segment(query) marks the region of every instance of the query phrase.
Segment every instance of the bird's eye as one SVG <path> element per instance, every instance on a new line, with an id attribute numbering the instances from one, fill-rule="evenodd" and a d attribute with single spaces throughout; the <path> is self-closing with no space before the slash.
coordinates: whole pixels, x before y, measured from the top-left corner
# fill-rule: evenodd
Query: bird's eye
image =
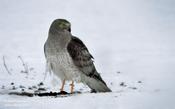
<path id="1" fill-rule="evenodd" d="M 71 28 L 68 28 L 68 31 L 71 32 Z"/>

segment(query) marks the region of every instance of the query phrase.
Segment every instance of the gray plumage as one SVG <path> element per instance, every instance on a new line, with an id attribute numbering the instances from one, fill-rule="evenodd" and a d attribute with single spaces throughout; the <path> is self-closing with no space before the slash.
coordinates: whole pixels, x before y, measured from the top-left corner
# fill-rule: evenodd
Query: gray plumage
<path id="1" fill-rule="evenodd" d="M 95 92 L 109 92 L 111 91 L 103 80 L 100 75 L 97 71 L 95 67 L 92 59 L 93 59 L 92 55 L 89 52 L 87 48 L 82 41 L 78 38 L 72 35 L 71 32 L 70 24 L 67 20 L 63 19 L 57 19 L 55 20 L 54 20 L 50 27 L 49 31 L 48 38 L 44 46 L 44 50 L 47 62 L 47 64 L 50 70 L 63 81 L 64 79 L 69 81 L 73 81 L 82 82 L 86 84 Z"/>

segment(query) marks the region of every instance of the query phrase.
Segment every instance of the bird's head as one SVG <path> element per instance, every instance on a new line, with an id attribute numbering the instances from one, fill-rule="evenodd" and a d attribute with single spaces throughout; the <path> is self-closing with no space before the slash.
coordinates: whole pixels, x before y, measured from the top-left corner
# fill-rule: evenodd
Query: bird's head
<path id="1" fill-rule="evenodd" d="M 71 32 L 71 26 L 70 22 L 65 19 L 57 19 L 53 21 L 51 25 L 50 29 L 55 29 L 59 31 L 66 31 L 64 30 Z"/>

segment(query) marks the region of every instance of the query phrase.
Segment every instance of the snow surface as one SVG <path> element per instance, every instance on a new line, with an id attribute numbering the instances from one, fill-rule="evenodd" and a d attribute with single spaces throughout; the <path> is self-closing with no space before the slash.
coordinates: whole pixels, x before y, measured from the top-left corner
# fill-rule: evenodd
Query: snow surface
<path id="1" fill-rule="evenodd" d="M 53 109 L 58 108 L 63 109 L 67 108 L 76 109 L 107 109 L 105 108 L 114 109 L 175 109 L 175 97 L 174 99 L 175 89 L 174 85 L 175 81 L 175 36 L 175 1 L 173 0 L 88 0 L 30 0 L 26 1 L 22 0 L 0 0 L 0 56 L 2 59 L 0 63 L 0 109 L 49 109 L 47 108 Z M 82 39 L 95 59 L 95 65 L 108 85 L 113 91 L 112 93 L 101 93 L 95 94 L 89 93 L 89 89 L 85 86 L 81 84 L 76 84 L 75 90 L 82 91 L 82 94 L 77 94 L 66 97 L 24 97 L 12 95 L 8 95 L 7 93 L 12 91 L 11 82 L 14 82 L 16 86 L 22 85 L 26 87 L 36 84 L 44 80 L 44 85 L 48 86 L 48 90 L 58 91 L 60 85 L 60 81 L 52 81 L 52 77 L 47 74 L 47 77 L 44 79 L 45 65 L 45 60 L 43 50 L 43 46 L 46 39 L 49 27 L 52 21 L 57 18 L 67 18 L 72 24 L 72 33 L 81 39 Z M 20 72 L 25 70 L 18 56 L 21 56 L 29 69 L 29 75 Z M 6 63 L 9 69 L 12 74 L 10 76 L 5 69 L 3 63 L 3 56 L 5 56 Z M 65 91 L 69 91 L 68 83 Z M 124 86 L 119 85 L 124 81 Z"/>

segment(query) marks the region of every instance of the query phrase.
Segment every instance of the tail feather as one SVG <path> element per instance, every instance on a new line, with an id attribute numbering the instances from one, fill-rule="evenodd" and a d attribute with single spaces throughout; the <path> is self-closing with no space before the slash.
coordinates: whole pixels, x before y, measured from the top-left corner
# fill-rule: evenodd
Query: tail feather
<path id="1" fill-rule="evenodd" d="M 87 78 L 86 83 L 89 87 L 90 89 L 91 87 L 92 92 L 111 92 L 111 89 L 109 88 L 108 87 L 104 81 L 102 80 L 103 81 L 93 78 Z"/>

